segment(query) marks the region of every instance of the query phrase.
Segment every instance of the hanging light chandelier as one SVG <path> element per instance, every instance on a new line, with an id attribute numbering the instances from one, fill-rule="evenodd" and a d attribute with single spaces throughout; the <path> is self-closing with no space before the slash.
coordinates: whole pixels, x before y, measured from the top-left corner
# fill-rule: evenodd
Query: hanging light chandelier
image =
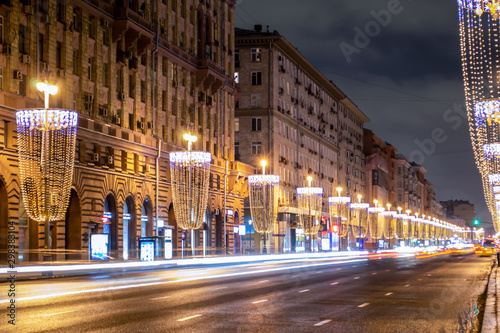
<path id="1" fill-rule="evenodd" d="M 499 0 L 458 0 L 460 31 L 460 42 L 465 93 L 470 133 L 476 163 L 481 174 L 485 199 L 491 215 L 495 229 L 500 231 L 500 200 L 496 199 L 494 195 L 500 185 L 500 137 L 500 49 L 498 41 L 500 30 L 498 16 L 500 9 Z"/>
<path id="2" fill-rule="evenodd" d="M 273 231 L 277 216 L 278 211 L 277 211 L 279 195 L 279 185 L 280 179 L 279 175 L 265 175 L 265 168 L 267 163 L 264 159 L 261 163 L 263 174 L 261 175 L 253 175 L 248 177 L 249 187 L 249 197 L 252 220 L 253 222 L 255 231 L 259 233 L 269 233 Z"/>
<path id="3" fill-rule="evenodd" d="M 50 227 L 50 222 L 64 219 L 69 202 L 70 190 L 72 184 L 78 117 L 78 112 L 56 109 L 49 109 L 49 95 L 56 95 L 58 87 L 39 81 L 36 86 L 45 96 L 45 109 L 37 109 L 20 110 L 16 112 L 17 136 L 19 159 L 19 174 L 22 197 L 28 216 L 35 221 L 44 222 L 45 236 L 45 249 L 50 249 L 49 233 Z"/>
<path id="4" fill-rule="evenodd" d="M 182 137 L 188 141 L 188 151 L 173 152 L 169 153 L 172 188 L 172 198 L 177 224 L 182 229 L 197 229 L 201 227 L 203 223 L 203 216 L 205 212 L 208 200 L 209 178 L 210 173 L 211 153 L 200 151 L 191 151 L 192 143 L 196 142 L 197 137 L 187 133 Z"/>
<path id="5" fill-rule="evenodd" d="M 298 208 L 302 210 L 300 217 L 300 222 L 305 235 L 309 235 L 312 239 L 316 236 L 321 226 L 320 222 L 320 218 L 322 206 L 322 202 L 323 188 L 317 187 L 311 187 L 312 177 L 308 175 L 308 187 L 297 188 Z M 312 246 L 312 240 L 311 242 L 311 248 Z"/>
<path id="6" fill-rule="evenodd" d="M 342 187 L 337 187 L 336 189 L 338 193 L 337 197 L 328 197 L 329 205 L 329 211 L 331 220 L 334 220 L 338 221 L 339 227 L 339 237 L 347 237 L 350 223 L 350 209 L 351 197 L 341 197 Z"/>

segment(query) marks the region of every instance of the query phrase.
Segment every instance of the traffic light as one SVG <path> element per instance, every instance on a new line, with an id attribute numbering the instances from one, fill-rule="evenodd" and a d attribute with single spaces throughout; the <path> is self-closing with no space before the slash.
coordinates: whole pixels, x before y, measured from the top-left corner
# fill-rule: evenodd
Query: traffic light
<path id="1" fill-rule="evenodd" d="M 473 225 L 476 226 L 480 225 L 480 221 L 477 219 L 476 218 L 473 222 Z"/>

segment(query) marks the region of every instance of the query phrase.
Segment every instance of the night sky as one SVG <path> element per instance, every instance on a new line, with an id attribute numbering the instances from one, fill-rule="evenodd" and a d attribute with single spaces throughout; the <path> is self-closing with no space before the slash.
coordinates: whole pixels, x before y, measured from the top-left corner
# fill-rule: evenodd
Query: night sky
<path id="1" fill-rule="evenodd" d="M 276 30 L 290 42 L 320 71 L 349 96 L 371 120 L 365 127 L 373 130 L 379 137 L 395 146 L 398 151 L 427 169 L 427 178 L 436 188 L 438 200 L 463 199 L 475 204 L 477 218 L 484 222 L 492 220 L 486 207 L 479 173 L 475 165 L 468 130 L 468 122 L 464 119 L 465 103 L 460 54 L 457 1 L 453 0 L 339 0 L 335 1 L 317 0 L 239 0 L 236 6 L 236 27 L 252 29 L 255 24 L 269 25 L 270 31 Z M 361 38 L 359 31 L 369 33 Z"/>

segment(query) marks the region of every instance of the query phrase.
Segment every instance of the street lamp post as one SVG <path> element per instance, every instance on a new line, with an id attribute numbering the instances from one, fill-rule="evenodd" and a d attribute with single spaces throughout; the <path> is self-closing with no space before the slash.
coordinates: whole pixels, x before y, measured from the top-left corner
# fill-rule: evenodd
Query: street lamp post
<path id="1" fill-rule="evenodd" d="M 349 206 L 351 199 L 350 197 L 341 197 L 342 187 L 337 187 L 336 189 L 338 193 L 338 197 L 329 197 L 329 209 L 331 220 L 336 216 L 338 224 L 338 250 L 341 251 L 341 240 L 343 236 L 348 236 L 349 220 Z M 346 221 L 345 224 L 341 222 L 344 217 Z"/>
<path id="2" fill-rule="evenodd" d="M 78 112 L 56 109 L 49 109 L 49 96 L 57 93 L 58 89 L 56 85 L 51 85 L 46 82 L 38 82 L 36 85 L 37 89 L 44 93 L 44 109 L 36 109 L 20 110 L 16 113 L 19 153 L 20 182 L 23 200 L 29 217 L 34 220 L 40 222 L 44 221 L 44 231 L 45 235 L 44 244 L 45 251 L 44 260 L 50 260 L 50 222 L 63 219 L 69 203 L 70 188 L 72 184 L 78 116 Z"/>

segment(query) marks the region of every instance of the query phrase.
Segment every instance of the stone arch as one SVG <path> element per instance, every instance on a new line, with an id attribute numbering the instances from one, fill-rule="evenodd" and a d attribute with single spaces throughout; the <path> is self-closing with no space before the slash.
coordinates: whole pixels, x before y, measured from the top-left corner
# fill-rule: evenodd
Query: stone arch
<path id="1" fill-rule="evenodd" d="M 104 212 L 108 212 L 112 214 L 109 220 L 110 248 L 111 252 L 111 256 L 117 256 L 118 244 L 118 228 L 117 209 L 116 200 L 114 194 L 111 192 L 107 194 L 104 203 Z"/>
<path id="2" fill-rule="evenodd" d="M 66 259 L 80 259 L 81 241 L 81 210 L 79 197 L 77 193 L 74 189 L 71 189 L 69 202 L 65 218 L 65 249 L 70 251 L 66 251 Z"/>
<path id="3" fill-rule="evenodd" d="M 183 232 L 178 228 L 174 210 L 172 202 L 169 207 L 168 214 L 168 224 L 173 228 L 172 233 L 172 242 L 174 251 L 180 246 L 180 242 L 178 245 L 178 239 L 181 239 L 180 233 Z"/>
<path id="4" fill-rule="evenodd" d="M 148 196 L 144 201 L 142 206 L 141 219 L 141 236 L 152 237 L 153 235 L 153 208 L 151 200 Z M 142 222 L 143 217 L 147 217 L 147 222 L 146 220 L 143 227 L 143 220 Z M 144 230 L 142 229 L 144 226 Z"/>
<path id="5" fill-rule="evenodd" d="M 134 258 L 136 257 L 137 229 L 137 224 L 135 204 L 133 197 L 130 195 L 124 200 L 123 217 L 123 255 L 124 259 Z"/>

